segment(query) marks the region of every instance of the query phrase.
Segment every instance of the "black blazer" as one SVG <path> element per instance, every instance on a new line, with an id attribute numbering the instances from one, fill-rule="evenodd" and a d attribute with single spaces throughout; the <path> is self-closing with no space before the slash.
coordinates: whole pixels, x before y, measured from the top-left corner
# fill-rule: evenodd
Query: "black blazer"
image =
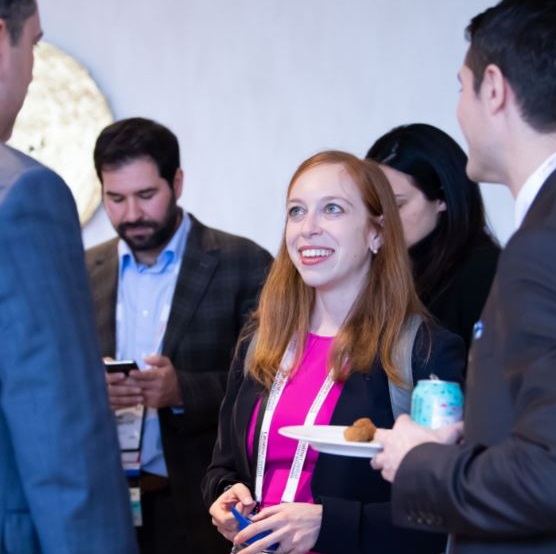
<path id="1" fill-rule="evenodd" d="M 315 551 L 330 554 L 360 554 L 368 552 L 403 554 L 417 552 L 439 554 L 445 542 L 444 536 L 393 529 L 390 514 L 390 485 L 371 469 L 367 459 L 334 456 L 320 453 L 311 482 L 313 498 L 324 506 L 322 524 Z M 259 397 L 266 393 L 252 379 L 244 377 L 244 358 L 246 350 L 245 345 L 232 364 L 225 398 L 221 408 L 218 436 L 211 464 L 203 483 L 203 496 L 209 505 L 220 495 L 226 485 L 241 481 L 253 489 L 253 462 L 247 458 L 246 435 L 253 410 Z M 392 427 L 393 419 L 386 375 L 379 365 L 375 364 L 368 373 L 353 373 L 346 382 L 332 416 L 331 425 L 348 425 L 360 417 L 370 417 L 378 427 Z M 435 325 L 431 326 L 431 343 L 427 329 L 422 325 L 416 338 L 412 359 L 414 380 L 423 379 L 434 373 L 447 380 L 461 381 L 465 362 L 464 344 L 461 338 Z M 433 347 L 428 359 L 429 343 Z"/>
<path id="2" fill-rule="evenodd" d="M 546 181 L 533 203 L 521 227 L 513 236 L 500 256 L 497 274 L 482 316 L 482 333 L 477 334 L 471 349 L 467 388 L 465 420 L 465 444 L 455 446 L 423 445 L 411 451 L 400 466 L 393 490 L 395 522 L 421 529 L 455 532 L 455 547 L 452 552 L 469 554 L 512 553 L 536 554 L 556 552 L 556 202 L 556 171 Z"/>
<path id="3" fill-rule="evenodd" d="M 473 326 L 479 319 L 489 293 L 495 273 L 500 250 L 498 246 L 490 241 L 474 247 L 469 251 L 454 270 L 454 274 L 448 286 L 437 297 L 425 304 L 431 313 L 435 316 L 440 325 L 456 333 L 462 337 L 468 351 L 471 345 Z"/>
<path id="4" fill-rule="evenodd" d="M 216 436 L 218 412 L 223 397 L 228 372 L 238 334 L 251 311 L 255 308 L 259 292 L 272 259 L 268 252 L 249 240 L 209 228 L 190 215 L 192 223 L 172 302 L 171 311 L 163 343 L 162 353 L 171 359 L 176 369 L 184 402 L 184 414 L 175 414 L 168 408 L 159 410 L 162 444 L 181 529 L 187 536 L 191 552 L 205 552 L 228 554 L 229 546 L 214 529 L 200 493 L 199 484 L 207 468 Z M 113 356 L 115 349 L 115 313 L 118 267 L 117 238 L 88 250 L 86 256 L 103 356 Z"/>

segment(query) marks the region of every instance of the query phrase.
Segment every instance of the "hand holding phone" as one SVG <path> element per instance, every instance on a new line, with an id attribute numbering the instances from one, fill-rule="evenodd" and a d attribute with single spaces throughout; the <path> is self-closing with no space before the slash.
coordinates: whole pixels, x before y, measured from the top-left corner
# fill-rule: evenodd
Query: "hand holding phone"
<path id="1" fill-rule="evenodd" d="M 132 369 L 138 369 L 138 366 L 136 362 L 132 360 L 104 360 L 105 371 L 108 373 L 124 373 L 126 377 L 127 377 Z"/>

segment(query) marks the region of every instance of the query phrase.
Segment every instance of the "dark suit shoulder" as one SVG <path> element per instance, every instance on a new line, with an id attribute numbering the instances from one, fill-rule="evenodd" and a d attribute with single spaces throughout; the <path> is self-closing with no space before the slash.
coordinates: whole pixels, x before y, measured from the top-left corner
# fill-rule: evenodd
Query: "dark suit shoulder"
<path id="1" fill-rule="evenodd" d="M 556 170 L 544 183 L 528 211 L 522 224 L 509 240 L 500 257 L 498 276 L 498 280 L 532 277 L 536 269 L 543 269 L 546 276 L 550 281 L 553 277 L 553 271 L 556 264 L 556 257 L 550 255 L 556 236 Z"/>
<path id="2" fill-rule="evenodd" d="M 541 225 L 554 228 L 556 225 L 556 171 L 554 171 L 543 184 L 529 209 L 521 226 L 510 241 L 517 235 L 532 228 L 533 229 Z"/>
<path id="3" fill-rule="evenodd" d="M 224 253 L 233 255 L 240 254 L 265 258 L 271 260 L 272 256 L 262 247 L 250 239 L 214 228 L 206 226 L 193 216 L 189 214 L 192 224 L 188 240 L 188 245 L 196 245 L 205 251 L 218 250 Z"/>

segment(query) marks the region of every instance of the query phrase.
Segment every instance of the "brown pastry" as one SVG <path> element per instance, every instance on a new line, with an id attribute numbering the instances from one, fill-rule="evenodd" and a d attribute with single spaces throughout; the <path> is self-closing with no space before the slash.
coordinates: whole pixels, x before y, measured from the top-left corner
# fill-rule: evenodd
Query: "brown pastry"
<path id="1" fill-rule="evenodd" d="M 344 431 L 344 437 L 347 441 L 358 442 L 370 442 L 373 440 L 376 429 L 376 427 L 372 421 L 368 418 L 361 418 L 356 421 Z"/>

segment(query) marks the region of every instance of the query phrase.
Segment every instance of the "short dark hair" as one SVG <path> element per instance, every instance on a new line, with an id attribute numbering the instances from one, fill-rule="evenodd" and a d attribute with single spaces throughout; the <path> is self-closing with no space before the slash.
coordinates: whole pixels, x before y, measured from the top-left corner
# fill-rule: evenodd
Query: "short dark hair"
<path id="1" fill-rule="evenodd" d="M 486 242 L 494 242 L 487 230 L 484 206 L 478 184 L 470 180 L 466 174 L 467 156 L 455 140 L 443 131 L 431 125 L 419 123 L 395 127 L 376 141 L 369 150 L 366 157 L 413 177 L 415 186 L 431 201 L 439 199 L 445 202 L 446 210 L 439 213 L 438 225 L 431 234 L 429 247 L 425 250 L 414 244 L 410 249 L 417 292 L 426 305 L 445 289 L 453 278 L 455 269 L 469 250 L 478 244 Z"/>
<path id="2" fill-rule="evenodd" d="M 485 69 L 490 63 L 498 66 L 514 91 L 523 119 L 539 132 L 551 132 L 556 130 L 556 2 L 552 0 L 503 0 L 495 6 L 474 17 L 466 29 L 466 38 L 471 42 L 465 62 L 474 75 L 474 87 L 477 92 L 481 86 Z"/>
<path id="3" fill-rule="evenodd" d="M 108 126 L 102 131 L 97 139 L 94 150 L 94 162 L 97 175 L 102 184 L 102 171 L 118 169 L 137 159 L 147 158 L 153 161 L 157 167 L 160 175 L 172 189 L 175 175 L 180 166 L 180 156 L 178 140 L 174 133 L 164 126 L 152 120 L 136 117 L 121 120 Z"/>
<path id="4" fill-rule="evenodd" d="M 24 25 L 26 20 L 35 13 L 37 9 L 37 5 L 35 0 L 0 0 L 0 19 L 4 19 L 10 38 L 11 45 L 16 45 L 19 41 Z"/>

